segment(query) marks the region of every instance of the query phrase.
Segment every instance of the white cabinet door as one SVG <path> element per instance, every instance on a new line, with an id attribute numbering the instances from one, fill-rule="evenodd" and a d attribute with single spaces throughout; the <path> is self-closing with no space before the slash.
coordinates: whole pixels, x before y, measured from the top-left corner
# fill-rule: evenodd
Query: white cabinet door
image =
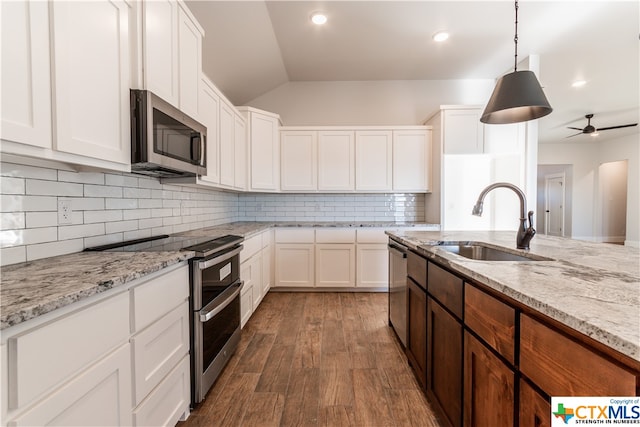
<path id="1" fill-rule="evenodd" d="M 178 39 L 177 31 L 178 13 L 178 4 L 176 0 L 158 0 L 142 2 L 143 11 L 144 53 L 144 87 L 166 101 L 177 107 L 179 103 Z"/>
<path id="2" fill-rule="evenodd" d="M 53 17 L 52 36 L 53 40 L 54 82 L 56 125 L 55 148 L 60 151 L 126 164 L 130 163 L 130 110 L 129 106 L 130 76 L 129 6 L 122 0 L 102 0 L 87 2 L 51 2 Z"/>
<path id="3" fill-rule="evenodd" d="M 429 190 L 431 163 L 431 144 L 430 131 L 424 130 L 405 130 L 401 131 L 393 131 L 393 191 L 405 191 L 424 192 Z"/>
<path id="4" fill-rule="evenodd" d="M 271 247 L 267 247 L 262 250 L 262 295 L 263 299 L 271 287 L 272 283 L 272 256 Z"/>
<path id="5" fill-rule="evenodd" d="M 357 281 L 356 286 L 359 288 L 365 288 L 388 289 L 388 253 L 387 244 L 362 244 L 358 243 L 357 248 L 357 258 L 356 262 L 357 266 Z"/>
<path id="6" fill-rule="evenodd" d="M 392 131 L 356 131 L 356 191 L 390 191 L 392 188 Z"/>
<path id="7" fill-rule="evenodd" d="M 280 144 L 278 136 L 279 132 L 279 123 L 277 117 L 267 115 L 256 112 L 249 112 L 249 120 L 247 124 L 249 129 L 250 171 L 251 176 L 250 189 L 257 190 L 277 191 L 279 188 L 280 166 L 280 152 L 279 148 Z"/>
<path id="8" fill-rule="evenodd" d="M 220 137 L 220 184 L 226 186 L 233 187 L 235 180 L 235 139 L 234 135 L 235 119 L 234 108 L 225 102 L 221 102 L 219 119 L 220 131 L 219 133 Z"/>
<path id="9" fill-rule="evenodd" d="M 134 396 L 136 405 L 140 404 L 145 397 L 159 384 L 189 351 L 189 327 L 190 315 L 188 301 L 184 301 L 182 304 L 150 326 L 131 338 L 134 372 Z"/>
<path id="10" fill-rule="evenodd" d="M 206 143 L 206 159 L 207 175 L 201 176 L 201 180 L 215 184 L 220 183 L 219 128 L 220 99 L 211 82 L 206 77 L 202 76 L 198 102 L 199 102 L 198 112 L 200 120 L 207 128 Z"/>
<path id="11" fill-rule="evenodd" d="M 51 105 L 51 84 L 49 46 L 49 3 L 36 1 L 4 1 L 0 3 L 1 13 L 1 83 L 2 91 L 0 112 L 2 120 L 0 128 L 1 139 L 47 148 L 52 148 Z"/>
<path id="12" fill-rule="evenodd" d="M 356 260 L 355 253 L 355 244 L 335 244 L 317 243 L 315 246 L 315 256 L 316 260 L 315 264 L 315 283 L 317 287 L 355 287 L 355 264 Z"/>
<path id="13" fill-rule="evenodd" d="M 314 243 L 277 243 L 275 249 L 275 287 L 314 287 Z"/>
<path id="14" fill-rule="evenodd" d="M 444 154 L 474 154 L 483 153 L 484 149 L 484 126 L 480 121 L 480 117 L 482 112 L 480 108 L 464 108 L 462 109 L 450 109 L 444 110 L 444 116 L 443 120 L 444 126 L 443 130 Z"/>
<path id="15" fill-rule="evenodd" d="M 241 293 L 240 300 L 241 329 L 242 329 L 250 318 L 253 312 L 253 284 L 249 283 L 245 280 Z M 242 269 L 241 270 L 241 276 L 243 276 Z M 248 273 L 245 273 L 244 276 L 246 277 Z M 244 267 L 249 269 L 248 265 Z"/>
<path id="16" fill-rule="evenodd" d="M 235 152 L 234 157 L 235 161 L 234 176 L 234 188 L 244 190 L 247 188 L 247 145 L 246 124 L 244 119 L 237 113 L 234 116 L 234 136 L 235 144 L 234 142 Z"/>
<path id="17" fill-rule="evenodd" d="M 201 69 L 201 55 L 202 35 L 196 25 L 180 6 L 178 17 L 178 49 L 179 93 L 179 106 L 182 111 L 193 118 L 198 117 L 198 91 Z"/>
<path id="18" fill-rule="evenodd" d="M 284 191 L 317 191 L 317 131 L 286 131 L 281 133 L 281 189 Z"/>
<path id="19" fill-rule="evenodd" d="M 175 426 L 179 420 L 184 420 L 181 415 L 189 413 L 190 397 L 190 377 L 189 356 L 185 355 L 177 365 L 150 394 L 139 407 L 134 410 L 133 415 L 133 426 Z"/>
<path id="20" fill-rule="evenodd" d="M 318 190 L 335 191 L 353 191 L 355 179 L 355 137 L 353 131 L 318 131 Z"/>
<path id="21" fill-rule="evenodd" d="M 67 383 L 57 391 L 41 401 L 35 406 L 11 421 L 10 424 L 16 426 L 27 426 L 62 425 L 67 426 L 128 425 L 132 424 L 131 407 L 131 371 L 130 348 L 127 343 Z"/>

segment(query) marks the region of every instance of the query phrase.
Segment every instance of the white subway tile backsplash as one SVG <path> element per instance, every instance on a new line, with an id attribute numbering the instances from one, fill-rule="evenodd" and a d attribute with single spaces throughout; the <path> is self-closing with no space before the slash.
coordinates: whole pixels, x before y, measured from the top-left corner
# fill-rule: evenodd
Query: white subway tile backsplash
<path id="1" fill-rule="evenodd" d="M 84 172 L 80 172 L 58 171 L 58 181 L 67 182 L 90 184 L 104 185 L 105 181 L 104 173 Z"/>
<path id="2" fill-rule="evenodd" d="M 7 177 L 3 177 L 0 181 L 0 191 L 4 194 L 25 194 L 25 179 L 21 178 Z"/>
<path id="3" fill-rule="evenodd" d="M 68 240 L 52 242 L 48 243 L 31 245 L 27 246 L 27 261 L 45 258 L 53 256 L 79 252 L 84 249 L 84 244 L 83 239 L 75 239 L 73 240 Z"/>
<path id="4" fill-rule="evenodd" d="M 20 165 L 8 163 L 0 163 L 0 176 L 6 177 L 30 178 L 57 181 L 57 170 L 39 167 Z"/>
<path id="5" fill-rule="evenodd" d="M 48 211 L 52 211 L 57 210 L 57 197 L 43 196 L 10 195 L 9 195 L 4 194 L 0 196 L 0 212 L 41 211 L 41 210 Z"/>
<path id="6" fill-rule="evenodd" d="M 65 240 L 95 236 L 105 234 L 105 223 L 97 223 L 95 224 L 72 225 L 70 226 L 59 226 L 58 231 L 58 240 Z"/>
<path id="7" fill-rule="evenodd" d="M 0 249 L 0 265 L 8 265 L 27 261 L 26 260 L 26 246 L 18 246 L 16 247 L 12 247 L 4 248 Z"/>
<path id="8" fill-rule="evenodd" d="M 58 225 L 58 216 L 57 212 L 26 212 L 26 228 L 51 227 Z"/>
<path id="9" fill-rule="evenodd" d="M 83 196 L 83 184 L 63 182 L 28 179 L 26 181 L 26 194 L 33 195 L 56 196 L 75 196 L 79 197 Z"/>
<path id="10" fill-rule="evenodd" d="M 0 200 L 1 244 L 0 265 L 4 265 L 79 251 L 86 247 L 161 234 L 168 234 L 239 221 L 424 221 L 424 194 L 242 194 L 171 184 L 163 184 L 157 179 L 124 173 L 75 172 L 4 163 L 0 162 L 1 187 Z M 58 225 L 58 202 L 61 198 L 68 200 L 71 206 L 71 224 Z"/>
<path id="11" fill-rule="evenodd" d="M 0 230 L 4 230 L 19 229 L 25 228 L 25 212 L 11 212 L 9 213 L 0 213 Z"/>
<path id="12" fill-rule="evenodd" d="M 122 210 L 106 210 L 102 211 L 86 211 L 84 214 L 84 224 L 99 223 L 104 223 L 114 221 L 120 221 L 123 219 Z"/>
<path id="13" fill-rule="evenodd" d="M 84 185 L 84 197 L 102 197 L 123 198 L 123 188 L 116 186 L 92 185 Z"/>

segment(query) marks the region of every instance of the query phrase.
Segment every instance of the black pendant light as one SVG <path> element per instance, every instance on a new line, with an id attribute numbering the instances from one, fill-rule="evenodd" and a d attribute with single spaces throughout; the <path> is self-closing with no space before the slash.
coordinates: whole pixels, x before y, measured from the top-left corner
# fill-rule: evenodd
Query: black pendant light
<path id="1" fill-rule="evenodd" d="M 498 81 L 490 99 L 480 119 L 481 122 L 491 124 L 507 124 L 528 121 L 545 116 L 551 113 L 552 109 L 533 71 L 517 71 L 517 51 L 518 35 L 517 31 L 518 19 L 518 0 L 515 0 L 515 35 L 514 39 L 515 49 L 515 57 L 514 72 L 502 76 Z"/>

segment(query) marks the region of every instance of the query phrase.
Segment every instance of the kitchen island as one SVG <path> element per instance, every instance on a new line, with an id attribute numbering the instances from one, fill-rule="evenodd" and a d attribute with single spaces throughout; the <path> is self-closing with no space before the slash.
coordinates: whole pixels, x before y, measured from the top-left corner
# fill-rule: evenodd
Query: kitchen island
<path id="1" fill-rule="evenodd" d="M 640 250 L 633 248 L 543 236 L 533 239 L 530 250 L 516 250 L 515 232 L 452 232 L 404 231 L 387 233 L 390 238 L 408 247 L 407 266 L 407 311 L 408 326 L 406 354 L 417 378 L 444 425 L 455 427 L 464 425 L 521 426 L 551 425 L 551 396 L 635 396 L 640 394 Z M 495 255 L 467 252 L 472 247 Z"/>

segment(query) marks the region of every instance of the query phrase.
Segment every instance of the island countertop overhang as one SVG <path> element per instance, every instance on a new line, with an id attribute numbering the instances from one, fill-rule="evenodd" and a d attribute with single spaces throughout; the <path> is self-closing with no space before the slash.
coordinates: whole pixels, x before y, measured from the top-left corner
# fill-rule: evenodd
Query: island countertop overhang
<path id="1" fill-rule="evenodd" d="M 507 231 L 390 231 L 386 234 L 424 256 L 440 264 L 514 300 L 635 360 L 640 362 L 640 249 L 623 246 L 588 242 L 564 238 L 537 235 L 533 240 L 529 251 L 515 250 L 515 233 Z M 443 242 L 461 242 L 483 242 L 518 253 L 542 256 L 552 260 L 527 262 L 507 261 L 481 261 L 468 259 L 446 251 L 438 246 Z"/>

